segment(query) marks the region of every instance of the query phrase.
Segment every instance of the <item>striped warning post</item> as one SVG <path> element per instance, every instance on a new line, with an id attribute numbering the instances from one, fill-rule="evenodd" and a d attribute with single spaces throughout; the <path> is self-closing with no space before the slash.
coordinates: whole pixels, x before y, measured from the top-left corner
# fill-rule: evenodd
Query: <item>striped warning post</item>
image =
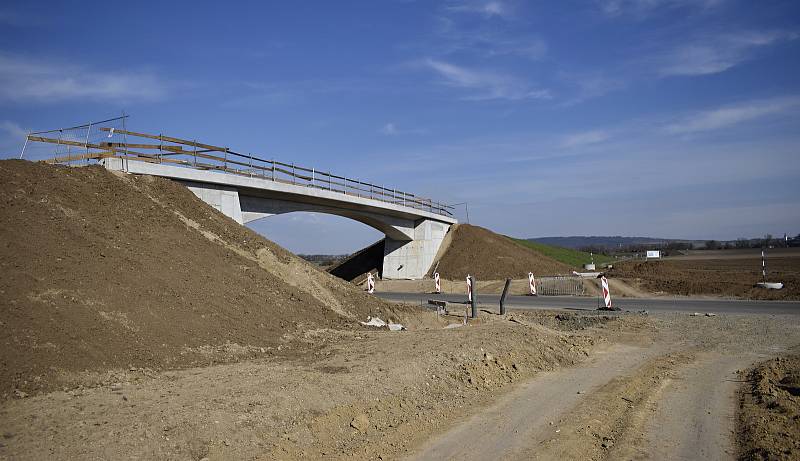
<path id="1" fill-rule="evenodd" d="M 372 294 L 373 292 L 374 294 L 375 282 L 372 273 L 369 273 L 367 279 L 367 283 L 368 293 Z"/>
<path id="2" fill-rule="evenodd" d="M 602 289 L 602 293 L 606 309 L 612 309 L 612 303 L 610 295 L 609 287 L 608 282 L 604 275 L 601 279 Z"/>
<path id="3" fill-rule="evenodd" d="M 435 272 L 434 274 L 435 286 L 435 291 L 437 294 L 441 293 L 440 276 L 438 272 Z"/>
<path id="4" fill-rule="evenodd" d="M 764 281 L 766 281 L 766 272 L 765 253 L 763 249 L 762 249 L 761 253 L 762 261 L 762 276 Z"/>
<path id="5" fill-rule="evenodd" d="M 528 277 L 529 281 L 529 285 L 530 295 L 535 296 L 537 296 L 536 285 L 534 276 L 532 272 L 529 272 Z"/>
<path id="6" fill-rule="evenodd" d="M 470 275 L 467 275 L 466 281 L 467 287 L 468 297 L 468 301 L 472 302 L 472 283 Z"/>

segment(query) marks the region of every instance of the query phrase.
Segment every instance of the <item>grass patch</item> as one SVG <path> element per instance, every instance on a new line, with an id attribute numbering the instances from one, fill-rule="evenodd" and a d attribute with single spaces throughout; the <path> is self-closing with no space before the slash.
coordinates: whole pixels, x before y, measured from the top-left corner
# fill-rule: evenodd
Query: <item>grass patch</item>
<path id="1" fill-rule="evenodd" d="M 530 248 L 558 261 L 576 268 L 580 268 L 585 264 L 591 262 L 591 257 L 589 253 L 571 249 L 547 245 L 541 243 L 520 239 L 511 238 L 520 245 Z M 608 263 L 614 262 L 616 258 L 601 254 L 594 254 L 594 262 L 599 266 Z"/>

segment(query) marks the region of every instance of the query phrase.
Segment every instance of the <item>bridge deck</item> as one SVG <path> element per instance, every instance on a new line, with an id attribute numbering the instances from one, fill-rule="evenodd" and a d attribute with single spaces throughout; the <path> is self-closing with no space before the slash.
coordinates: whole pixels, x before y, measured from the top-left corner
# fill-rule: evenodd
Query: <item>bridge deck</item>
<path id="1" fill-rule="evenodd" d="M 89 142 L 88 130 L 84 142 L 63 138 L 60 129 L 34 133 L 27 136 L 26 142 L 36 142 L 66 146 L 68 153 L 45 160 L 51 163 L 65 163 L 113 158 L 172 167 L 168 168 L 152 168 L 136 167 L 141 170 L 166 171 L 171 173 L 159 175 L 199 181 L 210 176 L 215 184 L 228 184 L 265 190 L 274 189 L 287 189 L 288 185 L 305 187 L 303 195 L 327 196 L 333 200 L 338 193 L 340 201 L 352 202 L 356 199 L 368 199 L 373 207 L 375 202 L 387 204 L 384 208 L 401 210 L 413 209 L 418 211 L 412 213 L 446 222 L 456 222 L 452 217 L 452 206 L 410 193 L 293 164 L 264 159 L 248 154 L 240 154 L 228 148 L 162 135 L 142 133 L 90 124 L 76 128 L 104 132 L 103 141 Z M 128 137 L 150 140 L 146 142 L 128 142 Z M 223 173 L 224 177 L 205 175 L 209 172 Z M 236 177 L 262 180 L 258 181 L 240 181 Z M 192 169 L 205 174 L 191 173 Z M 152 172 L 146 174 L 160 174 Z"/>

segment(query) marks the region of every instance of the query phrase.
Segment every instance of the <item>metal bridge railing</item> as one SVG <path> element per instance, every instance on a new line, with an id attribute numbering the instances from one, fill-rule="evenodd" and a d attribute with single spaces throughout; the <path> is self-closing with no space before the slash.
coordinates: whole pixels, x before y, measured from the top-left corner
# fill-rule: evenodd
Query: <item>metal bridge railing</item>
<path id="1" fill-rule="evenodd" d="M 104 158 L 113 157 L 206 170 L 222 171 L 226 173 L 265 179 L 288 184 L 300 185 L 409 207 L 445 216 L 452 217 L 452 206 L 413 194 L 290 163 L 264 159 L 250 154 L 242 154 L 227 148 L 169 136 L 135 132 L 113 126 L 106 126 L 110 122 L 124 121 L 127 116 L 63 129 L 31 133 L 27 137 L 21 158 L 30 143 L 44 143 L 56 145 L 56 156 L 43 161 L 50 163 L 70 163 L 78 161 L 98 161 Z M 128 138 L 140 138 L 135 142 L 130 142 Z"/>

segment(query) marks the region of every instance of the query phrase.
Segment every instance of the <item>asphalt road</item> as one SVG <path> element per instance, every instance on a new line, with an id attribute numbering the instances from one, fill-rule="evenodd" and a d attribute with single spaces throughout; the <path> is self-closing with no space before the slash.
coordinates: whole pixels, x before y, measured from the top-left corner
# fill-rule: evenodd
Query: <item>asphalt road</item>
<path id="1" fill-rule="evenodd" d="M 781 314 L 800 315 L 800 301 L 762 301 L 682 298 L 613 298 L 613 305 L 624 310 L 636 311 L 645 310 L 649 312 L 681 312 L 749 314 L 767 314 L 774 315 Z M 506 296 L 506 309 L 538 309 L 595 310 L 598 306 L 598 299 L 590 297 L 544 296 Z M 467 305 L 467 297 L 462 294 L 433 294 L 376 292 L 375 295 L 389 301 L 417 304 L 425 303 L 430 299 L 442 300 L 451 303 Z M 499 294 L 478 294 L 476 300 L 480 309 L 499 310 Z"/>

